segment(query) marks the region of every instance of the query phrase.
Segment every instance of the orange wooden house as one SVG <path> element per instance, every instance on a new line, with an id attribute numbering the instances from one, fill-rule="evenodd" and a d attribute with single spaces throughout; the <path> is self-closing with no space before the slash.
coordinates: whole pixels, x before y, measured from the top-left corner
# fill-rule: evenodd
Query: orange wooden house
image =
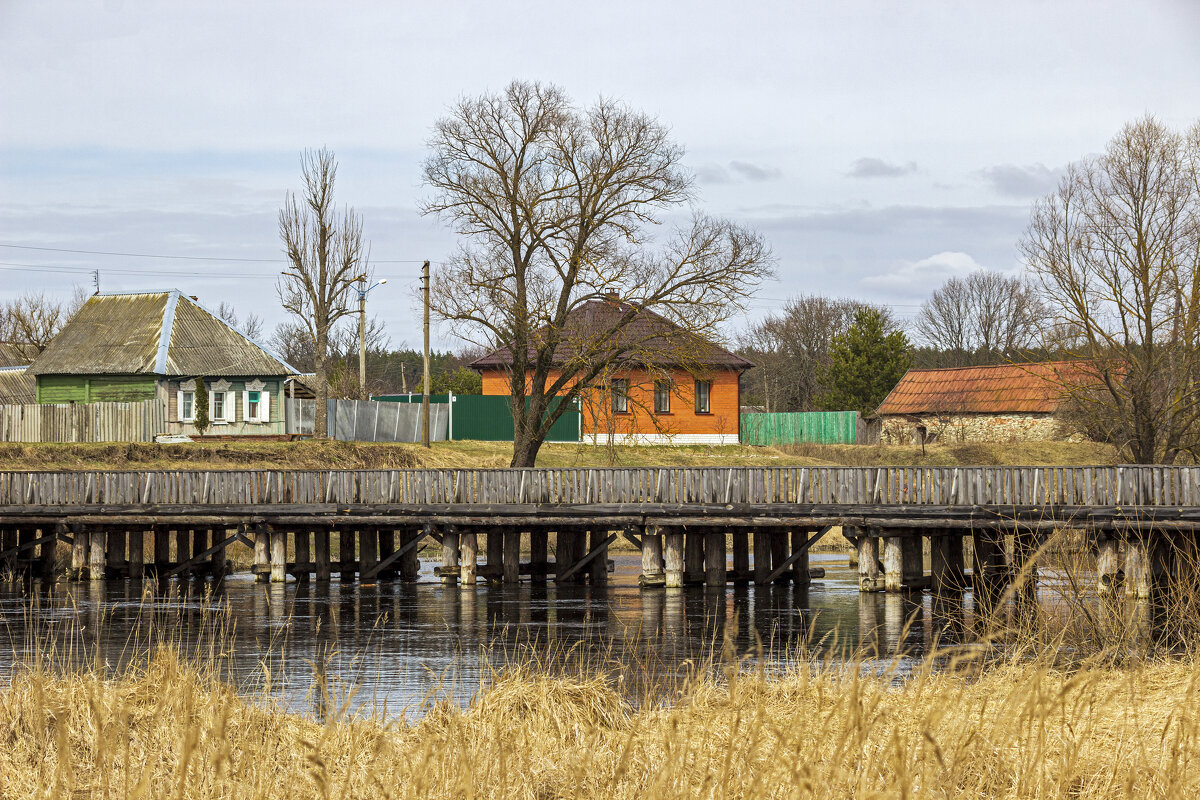
<path id="1" fill-rule="evenodd" d="M 672 444 L 731 444 L 740 441 L 740 375 L 753 363 L 683 329 L 658 314 L 643 309 L 622 332 L 620 352 L 593 385 L 581 393 L 580 411 L 583 440 L 591 443 Z M 579 335 L 565 337 L 570 341 L 586 343 L 588 332 L 608 329 L 617 316 L 630 310 L 630 305 L 613 300 L 587 302 L 571 313 L 566 329 Z M 469 366 L 481 373 L 483 395 L 510 395 L 512 359 L 509 349 L 502 348 L 472 362 Z M 557 366 L 584 357 L 585 344 L 560 344 L 554 360 Z M 562 373 L 556 369 L 551 371 L 548 386 Z"/>

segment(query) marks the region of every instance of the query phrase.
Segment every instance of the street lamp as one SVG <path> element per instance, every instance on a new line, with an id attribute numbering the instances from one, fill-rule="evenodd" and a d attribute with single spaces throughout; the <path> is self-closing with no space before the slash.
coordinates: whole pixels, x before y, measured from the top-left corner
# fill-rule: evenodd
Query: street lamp
<path id="1" fill-rule="evenodd" d="M 361 275 L 358 279 L 359 283 L 356 289 L 358 294 L 360 319 L 359 328 L 359 363 L 360 397 L 363 401 L 369 399 L 366 386 L 366 340 L 365 307 L 367 295 L 371 290 L 387 283 L 387 279 L 382 279 L 376 283 L 369 286 L 365 285 L 369 276 Z"/>

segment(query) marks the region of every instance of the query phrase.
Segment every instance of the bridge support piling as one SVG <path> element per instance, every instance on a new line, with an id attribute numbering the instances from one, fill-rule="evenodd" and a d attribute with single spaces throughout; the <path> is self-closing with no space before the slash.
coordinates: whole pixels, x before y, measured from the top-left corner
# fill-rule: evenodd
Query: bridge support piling
<path id="1" fill-rule="evenodd" d="M 732 531 L 733 579 L 735 583 L 747 583 L 750 579 L 749 533 L 744 529 L 739 528 Z"/>
<path id="2" fill-rule="evenodd" d="M 684 577 L 684 532 L 678 528 L 663 528 L 664 549 L 663 556 L 666 587 L 675 589 L 682 588 Z"/>
<path id="3" fill-rule="evenodd" d="M 56 534 L 48 541 L 44 541 L 40 546 L 39 558 L 40 576 L 44 583 L 49 584 L 55 582 L 56 570 L 57 528 L 46 527 L 38 531 L 40 535 Z"/>
<path id="4" fill-rule="evenodd" d="M 125 529 L 114 529 L 108 530 L 106 542 L 106 558 L 107 574 L 115 576 L 120 575 L 125 571 L 126 563 L 126 543 L 127 535 Z"/>
<path id="5" fill-rule="evenodd" d="M 973 585 L 976 602 L 983 610 L 992 610 L 1000 598 L 1008 572 L 1002 540 L 996 532 L 985 530 L 976 530 L 972 532 L 973 554 Z"/>
<path id="6" fill-rule="evenodd" d="M 766 584 L 772 570 L 769 537 L 765 530 L 755 528 L 753 532 L 753 567 L 754 581 L 757 586 Z"/>
<path id="7" fill-rule="evenodd" d="M 788 558 L 789 540 L 787 530 L 771 530 L 770 535 L 770 543 L 772 572 L 783 566 Z M 775 583 L 787 583 L 790 576 L 785 571 L 775 578 Z"/>
<path id="8" fill-rule="evenodd" d="M 500 533 L 502 577 L 504 583 L 516 585 L 520 580 L 521 531 L 517 528 L 506 528 Z M 491 534 L 489 534 L 489 543 Z"/>
<path id="9" fill-rule="evenodd" d="M 155 577 L 163 580 L 170 558 L 170 531 L 165 527 L 155 526 L 153 536 L 153 560 L 155 567 Z"/>
<path id="10" fill-rule="evenodd" d="M 145 563 L 144 552 L 145 532 L 141 530 L 129 530 L 128 535 L 128 547 L 129 575 L 130 579 L 141 579 L 144 574 Z"/>
<path id="11" fill-rule="evenodd" d="M 175 531 L 176 547 L 176 556 L 175 563 L 182 564 L 191 558 L 191 531 L 187 529 L 179 529 Z M 264 535 L 264 555 L 263 566 L 269 565 L 269 542 Z M 182 571 L 178 574 L 181 579 L 186 578 L 190 573 L 190 571 Z M 264 574 L 260 579 L 264 581 L 268 579 Z"/>
<path id="12" fill-rule="evenodd" d="M 709 587 L 724 589 L 727 580 L 727 569 L 726 536 L 723 530 L 718 529 L 704 534 L 704 559 L 705 567 L 704 576 Z"/>
<path id="13" fill-rule="evenodd" d="M 269 532 L 264 528 L 257 528 L 254 533 L 254 569 L 256 582 L 264 583 L 269 581 L 270 548 Z"/>
<path id="14" fill-rule="evenodd" d="M 457 585 L 458 580 L 459 554 L 459 533 L 447 525 L 442 535 L 442 584 L 449 586 Z"/>
<path id="15" fill-rule="evenodd" d="M 107 533 L 101 528 L 93 528 L 89 540 L 89 580 L 94 581 L 102 581 L 105 577 L 105 566 L 106 560 L 105 556 Z"/>
<path id="16" fill-rule="evenodd" d="M 1157 596 L 1165 586 L 1168 572 L 1167 565 L 1169 553 L 1169 545 L 1161 535 L 1151 538 L 1143 533 L 1133 533 L 1127 541 L 1126 548 L 1125 587 L 1127 597 L 1139 599 L 1149 599 Z"/>
<path id="17" fill-rule="evenodd" d="M 666 581 L 663 568 L 664 561 L 663 552 L 663 536 L 660 529 L 656 527 L 647 527 L 642 531 L 641 542 L 641 574 L 639 578 L 639 583 L 644 586 L 650 586 L 665 585 Z"/>
<path id="18" fill-rule="evenodd" d="M 949 534 L 940 531 L 930 534 L 930 581 L 932 590 L 938 595 L 961 591 L 965 585 L 962 535 L 957 534 Z"/>
<path id="19" fill-rule="evenodd" d="M 492 583 L 499 583 L 504 581 L 504 528 L 498 526 L 489 528 L 486 533 L 486 542 L 485 565 L 487 569 L 488 581 Z"/>
<path id="20" fill-rule="evenodd" d="M 685 531 L 684 554 L 684 580 L 685 584 L 697 583 L 701 581 L 704 569 L 704 534 L 697 530 Z"/>
<path id="21" fill-rule="evenodd" d="M 379 542 L 377 529 L 371 528 L 359 531 L 359 570 L 360 576 L 373 569 L 378 562 L 378 546 Z M 475 565 L 472 564 L 472 571 Z"/>
<path id="22" fill-rule="evenodd" d="M 330 545 L 331 533 L 328 528 L 321 528 L 314 532 L 313 539 L 315 578 L 317 582 L 326 583 L 331 580 Z"/>
<path id="23" fill-rule="evenodd" d="M 529 531 L 530 543 L 531 582 L 543 584 L 547 582 L 548 557 L 548 533 L 545 529 L 535 528 Z"/>
<path id="24" fill-rule="evenodd" d="M 194 529 L 192 532 L 192 540 L 191 557 L 197 557 L 208 550 L 209 546 L 209 530 L 205 528 L 203 529 Z M 206 572 L 211 572 L 211 568 L 206 569 L 206 565 L 202 564 L 198 564 L 193 567 L 192 572 L 193 576 L 202 577 Z"/>
<path id="25" fill-rule="evenodd" d="M 271 583 L 282 583 L 286 581 L 287 568 L 286 555 L 286 546 L 287 532 L 282 530 L 271 530 L 270 535 L 270 579 Z"/>
<path id="26" fill-rule="evenodd" d="M 858 537 L 859 578 L 860 592 L 874 592 L 883 588 L 881 577 L 881 565 L 879 559 L 879 538 L 870 531 L 859 530 Z"/>
<path id="27" fill-rule="evenodd" d="M 355 546 L 356 534 L 355 530 L 339 530 L 339 579 L 343 582 L 354 581 L 356 577 L 357 563 Z"/>
<path id="28" fill-rule="evenodd" d="M 310 553 L 311 535 L 310 531 L 304 527 L 294 531 L 293 536 L 296 566 L 294 575 L 298 583 L 308 583 L 310 578 L 310 571 L 311 557 Z M 217 553 L 213 557 L 213 570 L 214 576 L 219 575 L 216 568 Z M 217 552 L 223 555 L 223 549 Z"/>
<path id="29" fill-rule="evenodd" d="M 475 585 L 477 575 L 478 539 L 474 531 L 465 531 L 459 535 L 460 563 L 460 579 L 463 586 L 467 587 Z"/>
<path id="30" fill-rule="evenodd" d="M 377 552 L 379 560 L 382 561 L 391 556 L 395 551 L 395 532 L 390 529 L 382 529 L 377 532 Z M 378 576 L 378 580 L 383 581 L 393 580 L 396 572 L 394 564 L 381 571 Z"/>
<path id="31" fill-rule="evenodd" d="M 795 558 L 792 564 L 792 576 L 793 584 L 797 586 L 806 586 L 810 584 L 811 580 L 809 564 L 809 552 L 806 546 L 808 538 L 817 531 L 808 529 L 791 531 L 791 553 Z"/>
<path id="32" fill-rule="evenodd" d="M 70 579 L 74 581 L 79 581 L 84 579 L 87 568 L 89 532 L 83 525 L 74 525 L 73 530 L 73 540 Z"/>
<path id="33" fill-rule="evenodd" d="M 227 545 L 222 545 L 212 554 L 211 561 L 211 572 L 214 580 L 219 580 L 224 578 L 227 570 Z M 213 543 L 223 542 L 231 535 L 231 531 L 224 528 L 212 530 Z"/>
<path id="34" fill-rule="evenodd" d="M 610 532 L 606 529 L 599 530 L 593 529 L 589 537 L 588 552 L 598 551 L 589 564 L 589 579 L 592 585 L 596 586 L 608 584 L 608 539 Z"/>

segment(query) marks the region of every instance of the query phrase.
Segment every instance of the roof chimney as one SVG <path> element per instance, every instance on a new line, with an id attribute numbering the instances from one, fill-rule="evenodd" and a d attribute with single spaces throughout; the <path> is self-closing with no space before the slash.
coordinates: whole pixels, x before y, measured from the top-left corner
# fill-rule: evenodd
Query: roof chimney
<path id="1" fill-rule="evenodd" d="M 615 305 L 619 303 L 619 297 L 616 291 L 607 291 L 604 296 L 606 302 Z"/>

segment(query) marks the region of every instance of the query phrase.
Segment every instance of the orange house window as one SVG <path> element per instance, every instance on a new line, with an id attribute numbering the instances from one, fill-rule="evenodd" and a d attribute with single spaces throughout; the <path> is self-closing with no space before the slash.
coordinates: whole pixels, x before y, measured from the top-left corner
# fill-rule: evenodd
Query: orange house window
<path id="1" fill-rule="evenodd" d="M 695 412 L 699 414 L 704 413 L 710 413 L 710 403 L 711 381 L 701 381 L 697 380 L 695 383 Z"/>
<path id="2" fill-rule="evenodd" d="M 656 414 L 666 414 L 670 412 L 671 381 L 655 381 L 654 409 Z"/>
<path id="3" fill-rule="evenodd" d="M 627 379 L 615 379 L 611 381 L 612 403 L 612 409 L 614 413 L 628 413 L 628 383 Z"/>

